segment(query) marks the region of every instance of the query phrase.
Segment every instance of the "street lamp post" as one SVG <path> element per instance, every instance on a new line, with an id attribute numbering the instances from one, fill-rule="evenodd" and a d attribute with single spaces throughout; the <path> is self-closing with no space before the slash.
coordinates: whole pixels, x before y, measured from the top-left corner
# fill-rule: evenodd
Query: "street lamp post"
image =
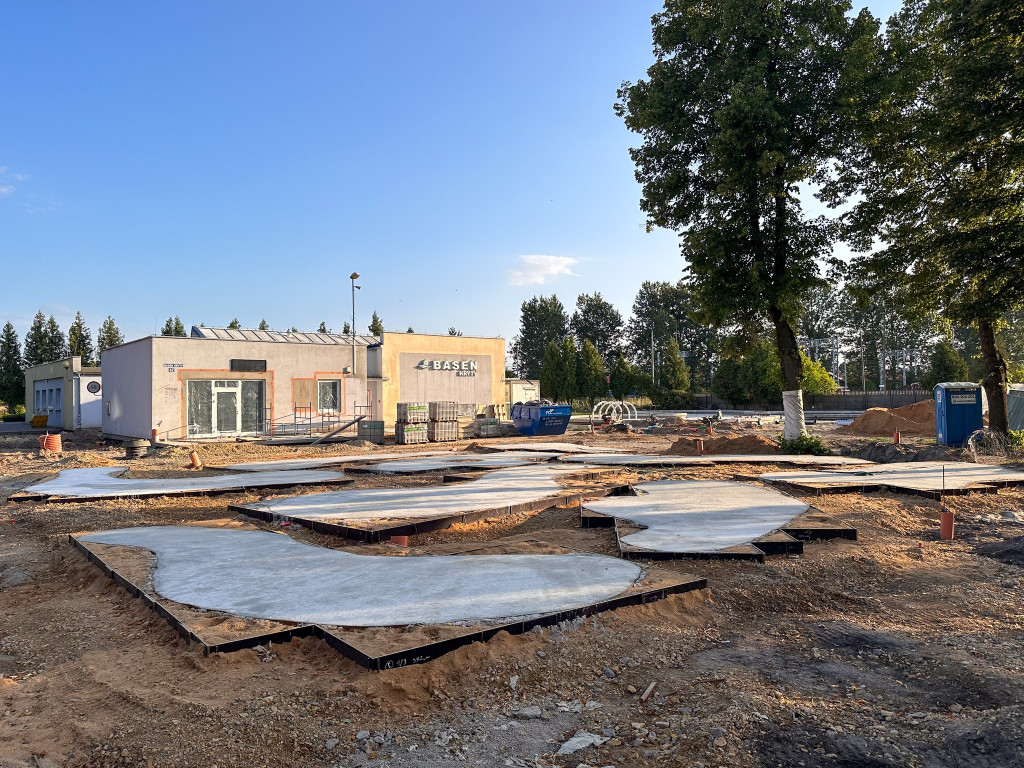
<path id="1" fill-rule="evenodd" d="M 355 375 L 357 370 L 356 363 L 356 342 L 355 319 L 355 293 L 357 289 L 361 289 L 361 286 L 356 285 L 354 281 L 361 276 L 356 272 L 354 272 L 349 276 L 352 283 L 352 311 L 351 322 L 352 344 L 352 375 Z"/>

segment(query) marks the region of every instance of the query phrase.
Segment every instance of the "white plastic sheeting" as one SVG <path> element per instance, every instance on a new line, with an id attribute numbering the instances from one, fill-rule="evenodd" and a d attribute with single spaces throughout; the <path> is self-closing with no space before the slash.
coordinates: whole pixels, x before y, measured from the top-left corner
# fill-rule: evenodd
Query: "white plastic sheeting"
<path id="1" fill-rule="evenodd" d="M 663 552 L 682 553 L 708 553 L 748 543 L 784 525 L 809 509 L 807 504 L 776 491 L 742 483 L 725 481 L 658 481 L 635 486 L 640 496 L 617 496 L 584 503 L 587 509 L 645 526 L 645 530 L 622 537 L 620 542 L 634 547 Z"/>
<path id="2" fill-rule="evenodd" d="M 862 459 L 838 456 L 792 455 L 787 454 L 767 455 L 702 455 L 698 456 L 644 455 L 612 454 L 614 455 L 588 454 L 584 455 L 562 455 L 559 460 L 567 463 L 580 462 L 602 466 L 678 466 L 709 465 L 719 463 L 772 463 L 823 466 L 843 466 L 866 465 L 872 463 Z"/>
<path id="3" fill-rule="evenodd" d="M 343 464 L 437 455 L 440 451 L 422 451 L 417 452 L 353 454 L 353 455 L 313 457 L 264 461 L 260 462 L 248 462 L 229 465 L 223 468 L 234 471 L 245 471 L 249 472 L 281 470 L 308 469 Z"/>
<path id="4" fill-rule="evenodd" d="M 381 474 L 434 472 L 455 469 L 482 470 L 523 466 L 556 458 L 563 454 L 539 452 L 502 452 L 494 454 L 447 454 L 429 457 L 406 458 L 369 465 L 365 469 Z"/>
<path id="5" fill-rule="evenodd" d="M 171 526 L 126 528 L 85 535 L 81 541 L 146 548 L 158 556 L 152 585 L 159 595 L 176 602 L 247 617 L 338 626 L 382 626 L 516 618 L 572 609 L 615 597 L 630 588 L 644 573 L 633 563 L 601 555 L 506 555 L 394 557 L 361 555 L 302 544 L 285 535 L 267 532 Z"/>
<path id="6" fill-rule="evenodd" d="M 799 438 L 805 430 L 805 423 L 802 396 L 802 390 L 783 391 L 783 404 L 785 420 L 783 430 L 783 437 L 790 440 Z"/>

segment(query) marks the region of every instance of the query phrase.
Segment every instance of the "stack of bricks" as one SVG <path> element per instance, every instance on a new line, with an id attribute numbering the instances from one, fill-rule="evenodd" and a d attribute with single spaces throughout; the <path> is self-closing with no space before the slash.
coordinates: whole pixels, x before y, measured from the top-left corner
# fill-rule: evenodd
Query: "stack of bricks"
<path id="1" fill-rule="evenodd" d="M 397 419 L 395 429 L 395 444 L 419 444 L 428 442 L 428 423 L 429 410 L 427 404 L 409 402 L 397 404 Z"/>
<path id="2" fill-rule="evenodd" d="M 436 401 L 429 403 L 428 439 L 432 442 L 448 442 L 457 440 L 459 435 L 458 414 L 458 404 L 453 401 Z"/>

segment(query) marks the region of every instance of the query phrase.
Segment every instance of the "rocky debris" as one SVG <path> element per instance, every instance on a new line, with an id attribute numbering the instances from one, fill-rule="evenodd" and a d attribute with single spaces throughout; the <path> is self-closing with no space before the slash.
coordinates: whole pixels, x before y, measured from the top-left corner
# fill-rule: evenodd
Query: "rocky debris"
<path id="1" fill-rule="evenodd" d="M 539 719 L 543 716 L 543 712 L 539 706 L 526 706 L 516 711 L 514 716 L 518 719 L 523 720 Z"/>
<path id="2" fill-rule="evenodd" d="M 574 736 L 561 745 L 557 752 L 560 755 L 568 755 L 590 746 L 598 746 L 604 743 L 608 739 L 586 731 L 577 731 Z"/>

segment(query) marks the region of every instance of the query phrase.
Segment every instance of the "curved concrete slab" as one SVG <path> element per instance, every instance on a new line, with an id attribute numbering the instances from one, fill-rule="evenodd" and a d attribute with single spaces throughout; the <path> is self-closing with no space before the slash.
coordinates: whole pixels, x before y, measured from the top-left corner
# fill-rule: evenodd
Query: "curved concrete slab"
<path id="1" fill-rule="evenodd" d="M 169 526 L 131 528 L 99 532 L 81 537 L 85 542 L 142 547 L 155 553 L 158 561 L 152 584 L 159 595 L 176 602 L 247 617 L 338 626 L 383 626 L 517 618 L 577 608 L 611 598 L 629 589 L 642 575 L 642 569 L 629 562 L 601 555 L 512 555 L 393 557 L 360 555 L 302 544 L 285 535 L 260 531 Z"/>
<path id="2" fill-rule="evenodd" d="M 481 444 L 481 447 L 494 451 L 539 451 L 561 453 L 594 453 L 598 454 L 615 453 L 620 450 L 604 447 L 594 447 L 571 443 L 549 442 L 521 442 L 519 443 L 489 444 Z"/>
<path id="3" fill-rule="evenodd" d="M 271 512 L 284 518 L 318 521 L 361 521 L 398 520 L 450 516 L 488 510 L 494 510 L 537 501 L 557 494 L 563 490 L 556 478 L 581 472 L 586 467 L 541 465 L 497 470 L 467 483 L 423 487 L 358 489 L 279 498 L 251 504 L 237 505 L 236 509 L 254 509 Z"/>
<path id="4" fill-rule="evenodd" d="M 438 455 L 440 451 L 428 451 L 424 452 L 386 453 L 374 454 L 370 453 L 339 456 L 311 457 L 291 459 L 274 460 L 259 462 L 247 462 L 218 467 L 227 470 L 252 472 L 263 471 L 311 469 L 322 467 L 364 462 L 372 462 L 393 459 L 429 456 Z"/>
<path id="5" fill-rule="evenodd" d="M 113 467 L 79 468 L 61 470 L 56 477 L 24 489 L 28 493 L 36 493 L 50 496 L 123 497 L 200 493 L 227 490 L 335 482 L 345 479 L 343 473 L 328 471 L 286 471 L 175 478 L 146 478 L 132 479 L 116 476 L 127 470 L 127 465 Z"/>
<path id="6" fill-rule="evenodd" d="M 406 458 L 365 466 L 366 470 L 381 474 L 395 474 L 422 473 L 452 470 L 483 470 L 524 466 L 557 458 L 563 454 L 549 452 L 502 452 L 494 454 L 451 454 L 418 458 Z"/>
<path id="7" fill-rule="evenodd" d="M 567 462 L 581 462 L 603 466 L 662 466 L 666 467 L 677 466 L 708 465 L 718 463 L 768 463 L 802 465 L 843 466 L 866 465 L 872 463 L 861 459 L 838 456 L 822 456 L 781 454 L 755 455 L 714 455 L 684 456 L 662 455 L 588 454 L 584 456 L 574 455 L 562 455 L 559 460 Z"/>
<path id="8" fill-rule="evenodd" d="M 1001 483 L 1019 484 L 1024 483 L 1024 472 L 1009 469 L 1001 466 L 962 462 L 902 462 L 893 464 L 877 465 L 863 469 L 840 470 L 825 472 L 779 472 L 761 474 L 759 479 L 769 482 L 779 482 L 813 486 L 865 486 L 878 485 L 918 492 L 932 492 L 965 490 L 974 486 L 997 485 Z"/>
<path id="9" fill-rule="evenodd" d="M 645 530 L 621 537 L 620 541 L 629 546 L 662 552 L 681 553 L 707 553 L 749 543 L 789 522 L 809 509 L 809 505 L 773 490 L 731 481 L 658 481 L 634 486 L 641 495 L 612 497 L 583 503 L 587 509 L 645 526 Z"/>

